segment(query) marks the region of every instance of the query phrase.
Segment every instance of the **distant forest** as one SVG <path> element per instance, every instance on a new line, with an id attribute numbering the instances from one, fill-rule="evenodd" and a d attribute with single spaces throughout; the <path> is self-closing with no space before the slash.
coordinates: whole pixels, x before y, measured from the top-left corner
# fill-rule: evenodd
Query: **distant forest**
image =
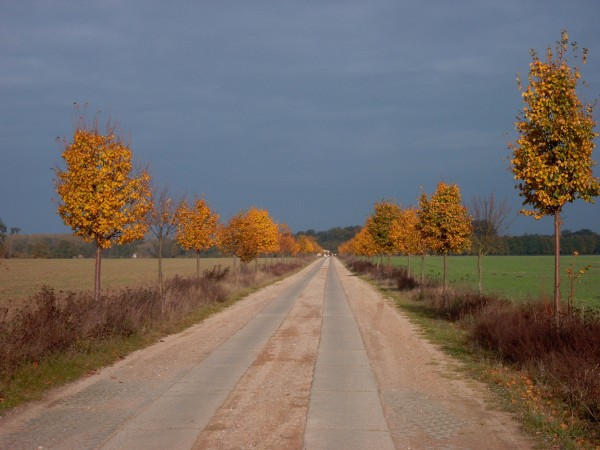
<path id="1" fill-rule="evenodd" d="M 95 250 L 93 244 L 87 243 L 75 236 L 62 234 L 56 235 L 23 235 L 16 233 L 9 234 L 0 230 L 0 257 L 13 258 L 93 258 Z M 496 254 L 505 255 L 553 255 L 553 235 L 526 234 L 521 236 L 512 236 L 503 238 L 503 246 Z M 600 254 L 600 234 L 587 229 L 574 232 L 565 229 L 561 237 L 561 254 L 572 254 L 575 250 L 581 254 Z M 361 226 L 350 226 L 348 227 L 338 227 L 323 231 L 308 230 L 297 233 L 314 237 L 318 244 L 325 249 L 335 252 L 340 244 L 350 239 L 360 230 Z M 153 240 L 145 240 L 114 247 L 103 252 L 103 257 L 112 258 L 151 257 L 157 257 L 157 242 Z M 172 240 L 167 240 L 163 250 L 163 257 L 184 257 L 193 255 L 181 248 Z M 217 248 L 206 251 L 203 256 L 220 256 Z"/>

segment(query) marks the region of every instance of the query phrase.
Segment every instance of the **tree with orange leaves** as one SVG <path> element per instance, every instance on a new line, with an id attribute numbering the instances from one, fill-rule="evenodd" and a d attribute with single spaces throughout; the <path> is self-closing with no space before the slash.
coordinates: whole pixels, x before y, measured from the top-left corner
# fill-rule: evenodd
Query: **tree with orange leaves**
<path id="1" fill-rule="evenodd" d="M 381 256 L 386 255 L 388 268 L 390 265 L 390 261 L 391 255 L 395 254 L 397 250 L 394 240 L 390 238 L 390 231 L 393 223 L 398 219 L 400 212 L 400 207 L 396 204 L 390 201 L 375 202 L 373 214 L 369 218 L 365 226 L 368 231 L 371 235 L 374 242 L 377 247 L 377 253 Z"/>
<path id="2" fill-rule="evenodd" d="M 395 248 L 401 253 L 408 256 L 408 265 L 407 269 L 410 276 L 410 255 L 421 255 L 421 282 L 423 282 L 424 274 L 424 256 L 427 250 L 426 243 L 419 228 L 419 216 L 416 208 L 401 209 L 397 217 L 390 225 L 389 236 L 394 243 Z"/>
<path id="3" fill-rule="evenodd" d="M 245 265 L 255 259 L 261 254 L 276 253 L 279 249 L 279 232 L 278 228 L 269 215 L 267 210 L 252 207 L 247 212 L 241 212 L 230 220 L 228 226 L 223 229 L 220 239 L 221 242 L 220 247 L 226 254 L 235 254 Z"/>
<path id="4" fill-rule="evenodd" d="M 472 221 L 466 208 L 461 203 L 461 197 L 460 190 L 457 185 L 440 182 L 437 187 L 436 192 L 429 198 L 425 192 L 420 196 L 420 208 L 418 212 L 419 222 L 419 228 L 425 240 L 427 246 L 438 254 L 443 255 L 444 272 L 443 277 L 443 288 L 447 290 L 447 257 L 449 253 L 460 253 L 470 248 L 470 238 L 472 231 Z"/>
<path id="5" fill-rule="evenodd" d="M 594 139 L 599 135 L 593 130 L 597 123 L 593 117 L 593 104 L 582 104 L 577 93 L 577 83 L 581 76 L 578 65 L 570 66 L 566 56 L 570 45 L 577 60 L 577 46 L 575 42 L 570 43 L 567 32 L 563 31 L 554 53 L 549 47 L 546 52 L 546 60 L 542 61 L 533 49 L 528 78 L 529 85 L 524 91 L 519 80 L 519 87 L 526 105 L 518 116 L 516 127 L 520 137 L 508 146 L 513 152 L 511 167 L 521 195 L 524 199 L 523 205 L 533 208 L 520 210 L 524 215 L 532 215 L 537 219 L 547 215 L 554 217 L 555 251 L 554 296 L 555 312 L 558 318 L 560 310 L 560 238 L 561 212 L 564 205 L 579 198 L 591 203 L 600 193 L 600 182 L 593 174 L 592 152 L 595 146 Z M 586 62 L 587 50 L 583 49 L 582 63 Z"/>
<path id="6" fill-rule="evenodd" d="M 120 244 L 143 238 L 148 228 L 147 216 L 151 206 L 151 197 L 150 177 L 147 171 L 134 168 L 131 151 L 129 147 L 117 133 L 116 126 L 108 121 L 104 132 L 100 131 L 97 115 L 91 125 L 87 123 L 84 114 L 79 114 L 71 143 L 64 140 L 64 149 L 62 156 L 66 166 L 64 170 L 56 168 L 55 186 L 60 199 L 58 213 L 65 224 L 71 227 L 76 235 L 96 244 L 95 281 L 95 299 L 99 298 L 101 286 L 101 266 L 102 250 L 109 248 L 115 243 Z"/>
<path id="7" fill-rule="evenodd" d="M 196 254 L 196 272 L 198 279 L 200 275 L 200 252 L 209 248 L 216 243 L 216 237 L 219 215 L 211 210 L 203 199 L 195 199 L 193 206 L 189 207 L 186 201 L 182 202 L 177 209 L 176 215 L 177 229 L 176 239 L 178 243 L 182 248 L 195 250 Z"/>
<path id="8" fill-rule="evenodd" d="M 279 236 L 279 251 L 282 257 L 289 256 L 295 256 L 300 251 L 299 245 L 296 239 L 295 239 L 291 230 L 286 224 L 280 224 L 278 236 Z"/>

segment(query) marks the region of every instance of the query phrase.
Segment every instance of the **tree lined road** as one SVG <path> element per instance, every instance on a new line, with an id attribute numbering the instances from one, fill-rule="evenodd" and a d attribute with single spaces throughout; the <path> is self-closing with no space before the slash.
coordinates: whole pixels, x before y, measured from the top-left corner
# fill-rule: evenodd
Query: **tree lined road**
<path id="1" fill-rule="evenodd" d="M 515 423 L 506 415 L 485 407 L 485 391 L 477 384 L 461 380 L 446 357 L 419 337 L 418 332 L 398 311 L 368 285 L 352 275 L 334 258 L 324 258 L 285 280 L 253 294 L 224 311 L 183 332 L 168 338 L 70 386 L 57 390 L 42 401 L 21 408 L 0 420 L 0 448 L 114 449 L 267 448 L 380 448 L 531 448 L 531 443 L 518 433 Z"/>

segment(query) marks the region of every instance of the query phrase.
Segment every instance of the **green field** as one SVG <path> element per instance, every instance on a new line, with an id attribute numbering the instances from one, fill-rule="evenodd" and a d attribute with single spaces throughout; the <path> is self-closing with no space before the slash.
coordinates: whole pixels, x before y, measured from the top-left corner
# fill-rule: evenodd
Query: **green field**
<path id="1" fill-rule="evenodd" d="M 488 256 L 483 258 L 483 280 L 484 292 L 503 295 L 515 299 L 541 298 L 546 297 L 550 302 L 553 297 L 554 269 L 554 256 Z M 569 281 L 566 270 L 572 262 L 576 270 L 591 264 L 593 268 L 581 276 L 580 282 L 575 285 L 575 304 L 600 307 L 600 256 L 562 256 L 561 261 L 561 272 L 562 276 L 561 289 L 562 298 L 566 303 L 569 293 Z M 477 287 L 477 258 L 473 256 L 453 256 L 448 258 L 448 275 L 450 283 L 459 286 Z M 439 256 L 426 256 L 425 261 L 425 274 L 429 277 L 441 280 L 443 275 L 443 259 Z M 416 275 L 420 274 L 420 257 L 411 257 L 411 271 Z M 397 257 L 392 259 L 395 265 L 407 265 L 407 257 Z"/>
<path id="2" fill-rule="evenodd" d="M 57 290 L 67 290 L 72 291 L 93 290 L 94 276 L 94 259 L 7 259 L 2 261 L 3 266 L 0 266 L 0 305 L 29 296 L 40 291 L 43 286 L 48 286 Z M 157 282 L 158 259 L 103 259 L 102 264 L 102 290 L 120 288 L 126 286 L 136 286 L 152 284 Z M 163 259 L 163 272 L 166 279 L 175 275 L 192 276 L 196 273 L 196 258 Z M 201 270 L 212 269 L 216 264 L 226 268 L 232 265 L 232 258 L 201 258 Z"/>

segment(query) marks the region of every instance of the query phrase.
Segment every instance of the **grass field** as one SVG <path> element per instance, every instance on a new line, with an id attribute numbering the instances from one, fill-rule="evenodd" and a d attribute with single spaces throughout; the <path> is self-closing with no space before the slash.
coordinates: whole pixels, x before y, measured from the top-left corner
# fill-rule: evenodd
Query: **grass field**
<path id="1" fill-rule="evenodd" d="M 553 297 L 554 269 L 554 256 L 488 256 L 483 258 L 483 280 L 484 292 L 489 293 L 500 294 L 514 299 L 541 298 L 545 296 L 550 302 Z M 561 272 L 562 276 L 561 289 L 562 298 L 566 303 L 569 293 L 569 281 L 566 270 L 572 262 L 576 271 L 590 264 L 593 268 L 581 276 L 579 283 L 575 284 L 575 304 L 600 307 L 600 256 L 562 256 L 561 261 Z M 457 285 L 465 285 L 477 288 L 477 258 L 473 256 L 454 256 L 448 258 L 448 275 L 450 283 Z M 425 275 L 441 280 L 443 275 L 443 258 L 438 256 L 426 256 L 425 261 Z M 411 257 L 411 272 L 416 275 L 420 274 L 420 257 Z M 407 265 L 407 257 L 397 257 L 392 259 L 395 265 Z"/>
<path id="2" fill-rule="evenodd" d="M 56 290 L 71 291 L 94 290 L 94 259 L 8 259 L 1 262 L 5 266 L 0 266 L 0 306 L 13 301 L 27 297 L 40 291 L 43 286 L 48 286 Z M 152 284 L 157 282 L 158 259 L 103 259 L 102 264 L 102 289 L 113 289 L 128 286 L 136 286 Z M 175 275 L 192 276 L 196 273 L 196 258 L 163 259 L 163 272 L 166 279 Z M 229 268 L 232 264 L 232 258 L 201 258 L 201 270 L 211 269 L 216 265 Z"/>

